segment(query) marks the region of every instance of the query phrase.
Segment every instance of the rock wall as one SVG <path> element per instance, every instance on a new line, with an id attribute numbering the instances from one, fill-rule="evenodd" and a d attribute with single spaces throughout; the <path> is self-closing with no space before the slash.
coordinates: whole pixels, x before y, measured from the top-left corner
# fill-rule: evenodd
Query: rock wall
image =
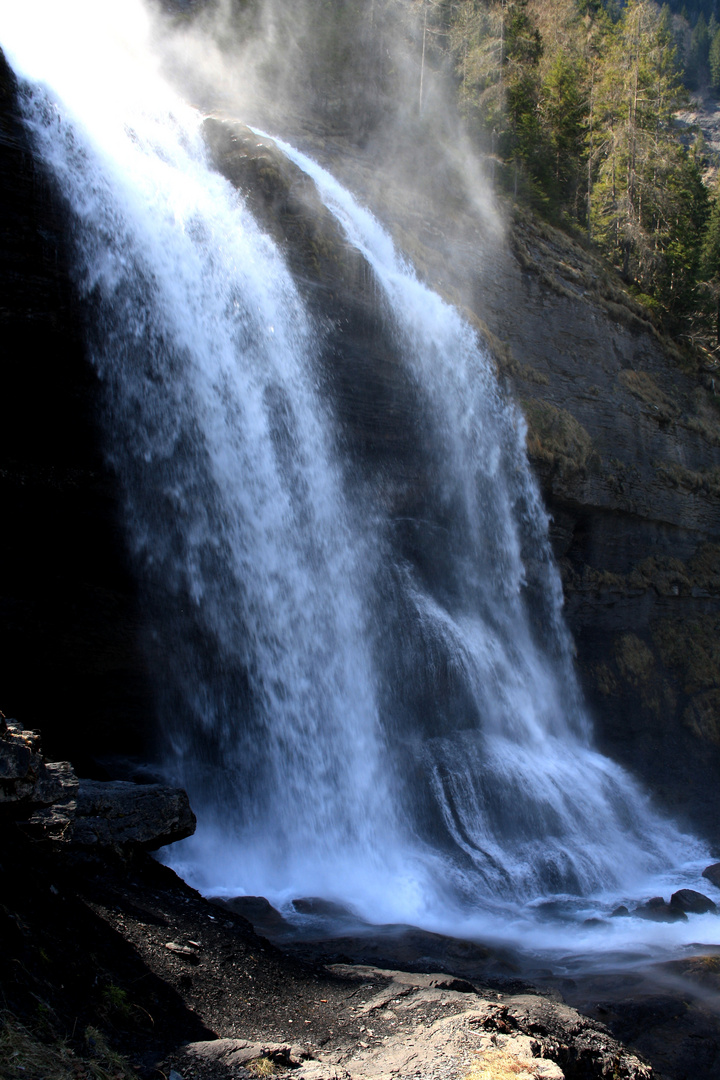
<path id="1" fill-rule="evenodd" d="M 576 643 L 578 663 L 602 748 L 637 772 L 662 804 L 719 842 L 720 769 L 720 382 L 690 363 L 643 318 L 643 314 L 581 247 L 521 220 L 514 223 L 512 245 L 501 274 L 489 281 L 486 269 L 475 275 L 475 306 L 507 348 L 510 380 L 529 421 L 528 447 L 553 518 L 552 534 L 563 578 L 567 615 Z"/>
<path id="2" fill-rule="evenodd" d="M 2 341 L 0 449 L 0 654 L 2 658 L 2 707 L 31 727 L 42 724 L 45 746 L 50 757 L 70 757 L 79 768 L 97 771 L 97 757 L 112 752 L 150 752 L 149 727 L 152 705 L 139 643 L 140 629 L 134 582 L 128 568 L 118 509 L 120 498 L 114 478 L 105 468 L 99 444 L 97 379 L 85 355 L 82 319 L 68 274 L 68 240 L 58 191 L 34 161 L 26 134 L 17 117 L 15 81 L 0 52 L 0 337 Z"/>

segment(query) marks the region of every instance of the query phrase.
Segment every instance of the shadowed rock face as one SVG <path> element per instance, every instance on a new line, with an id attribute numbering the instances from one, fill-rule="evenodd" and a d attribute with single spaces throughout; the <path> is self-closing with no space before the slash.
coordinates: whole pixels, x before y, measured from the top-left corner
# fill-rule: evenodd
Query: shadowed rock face
<path id="1" fill-rule="evenodd" d="M 662 804 L 716 840 L 720 800 L 720 650 L 720 512 L 720 403 L 710 375 L 694 370 L 632 313 L 608 297 L 601 273 L 580 249 L 556 236 L 546 240 L 521 225 L 515 229 L 515 246 L 523 245 L 524 265 L 508 257 L 496 284 L 480 273 L 476 287 L 477 305 L 517 362 L 509 375 L 529 422 L 528 448 L 554 520 L 551 529 L 564 583 L 567 617 L 576 642 L 578 662 L 602 749 L 636 771 Z M 509 305 L 515 317 L 503 323 L 503 312 Z M 523 372 L 520 359 L 532 367 Z"/>
<path id="2" fill-rule="evenodd" d="M 50 757 L 70 757 L 79 768 L 92 768 L 93 757 L 113 751 L 149 750 L 151 704 L 139 647 L 135 587 L 128 571 L 120 528 L 116 484 L 103 463 L 96 426 L 98 415 L 96 378 L 84 355 L 82 317 L 68 277 L 68 256 L 61 201 L 51 182 L 36 165 L 15 108 L 15 80 L 0 55 L 0 338 L 2 342 L 0 448 L 0 654 L 2 658 L 2 708 L 19 716 L 27 728 L 42 724 L 45 748 Z"/>
<path id="3" fill-rule="evenodd" d="M 663 804 L 718 840 L 720 755 L 720 409 L 710 375 L 687 371 L 600 265 L 571 240 L 518 217 L 505 244 L 488 245 L 485 227 L 468 209 L 447 220 L 443 208 L 381 192 L 374 165 L 354 157 L 349 165 L 326 161 L 342 180 L 381 211 L 430 284 L 466 310 L 488 338 L 501 372 L 524 407 L 529 426 L 528 447 L 553 518 L 552 537 L 563 575 L 568 619 L 577 643 L 578 662 L 603 749 L 635 770 Z M 4 65 L 0 70 L 0 253 L 1 323 L 5 346 L 0 384 L 6 407 L 0 431 L 0 494 L 3 500 L 0 644 L 5 658 L 2 702 L 29 726 L 42 723 L 47 752 L 87 766 L 106 753 L 149 754 L 153 710 L 141 649 L 142 625 L 123 547 L 119 493 L 98 449 L 99 387 L 83 352 L 82 313 L 69 283 L 61 198 L 34 163 L 14 110 L 14 82 Z M 372 277 L 362 260 L 345 245 L 309 183 L 268 145 L 241 126 L 209 120 L 205 132 L 214 163 L 248 198 L 262 225 L 281 243 L 302 293 L 323 322 L 324 371 L 350 456 L 363 464 L 352 481 L 381 483 L 387 508 L 404 530 L 415 561 L 426 541 L 412 523 L 422 521 L 423 493 L 432 482 L 432 464 L 418 455 L 413 430 L 423 417 L 379 314 Z"/>

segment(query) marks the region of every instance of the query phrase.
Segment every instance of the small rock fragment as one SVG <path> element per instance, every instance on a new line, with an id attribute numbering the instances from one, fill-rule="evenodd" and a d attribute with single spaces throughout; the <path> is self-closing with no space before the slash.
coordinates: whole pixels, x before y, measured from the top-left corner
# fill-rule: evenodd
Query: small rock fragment
<path id="1" fill-rule="evenodd" d="M 178 955 L 193 957 L 197 957 L 196 949 L 189 946 L 179 944 L 175 942 L 166 942 L 165 948 Z"/>

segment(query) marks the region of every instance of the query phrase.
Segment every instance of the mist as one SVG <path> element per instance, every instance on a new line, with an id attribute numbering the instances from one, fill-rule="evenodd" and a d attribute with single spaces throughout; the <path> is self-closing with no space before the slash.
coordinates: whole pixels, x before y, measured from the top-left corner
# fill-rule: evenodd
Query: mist
<path id="1" fill-rule="evenodd" d="M 167 76 L 190 102 L 205 112 L 242 121 L 287 139 L 313 155 L 367 199 L 381 218 L 392 219 L 392 204 L 418 212 L 439 206 L 452 234 L 454 216 L 471 213 L 488 245 L 500 242 L 503 216 L 493 194 L 484 146 L 467 131 L 456 106 L 452 67 L 443 32 L 427 19 L 436 6 L 417 0 L 308 0 L 290 5 L 284 0 L 226 0 L 185 2 L 175 0 L 155 9 L 154 40 Z"/>

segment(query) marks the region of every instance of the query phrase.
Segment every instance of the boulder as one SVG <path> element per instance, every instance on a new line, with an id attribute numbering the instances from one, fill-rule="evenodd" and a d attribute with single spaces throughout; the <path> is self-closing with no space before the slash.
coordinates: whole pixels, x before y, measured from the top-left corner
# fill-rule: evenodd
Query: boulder
<path id="1" fill-rule="evenodd" d="M 636 916 L 647 920 L 661 922 L 668 922 L 687 921 L 687 916 L 683 910 L 679 907 L 666 903 L 662 897 L 654 897 L 649 900 L 643 905 L 635 909 L 633 913 Z"/>
<path id="2" fill-rule="evenodd" d="M 353 917 L 352 912 L 344 905 L 331 900 L 315 897 L 305 897 L 292 900 L 292 906 L 298 913 L 315 916 L 334 918 L 344 918 Z"/>
<path id="3" fill-rule="evenodd" d="M 720 863 L 710 864 L 703 872 L 702 876 L 708 880 L 719 889 L 720 887 Z"/>
<path id="4" fill-rule="evenodd" d="M 700 914 L 709 913 L 717 914 L 717 907 L 715 903 L 703 894 L 691 889 L 683 889 L 676 892 L 671 896 L 670 905 L 688 913 Z"/>
<path id="5" fill-rule="evenodd" d="M 130 846 L 139 846 L 147 850 L 153 850 L 192 835 L 196 826 L 196 818 L 190 807 L 187 794 L 181 789 L 168 787 L 161 784 L 136 784 L 126 781 L 104 781 L 80 780 L 75 815 L 71 830 L 66 838 L 74 844 L 89 847 L 103 847 L 122 848 Z"/>
<path id="6" fill-rule="evenodd" d="M 264 935 L 270 935 L 273 930 L 287 929 L 290 925 L 281 913 L 264 897 L 252 896 L 230 897 L 232 898 L 214 897 L 210 898 L 212 903 L 231 911 L 235 914 L 245 918 L 253 927 Z"/>

